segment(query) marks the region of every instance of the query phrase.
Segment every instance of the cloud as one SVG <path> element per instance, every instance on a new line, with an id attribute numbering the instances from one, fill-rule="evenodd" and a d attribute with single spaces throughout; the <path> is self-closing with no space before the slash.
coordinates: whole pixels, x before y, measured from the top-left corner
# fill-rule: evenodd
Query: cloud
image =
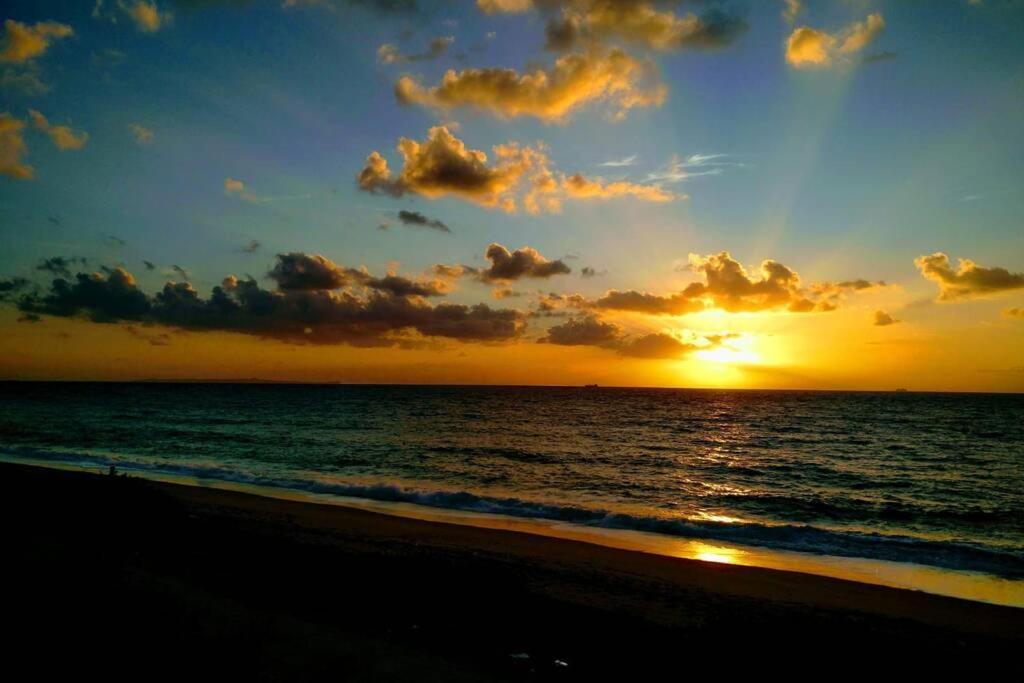
<path id="1" fill-rule="evenodd" d="M 793 24 L 796 18 L 804 9 L 802 0 L 784 0 L 784 8 L 782 14 L 784 20 L 788 23 Z"/>
<path id="2" fill-rule="evenodd" d="M 747 30 L 747 23 L 740 17 L 714 8 L 698 16 L 692 12 L 680 17 L 670 10 L 658 10 L 653 2 L 612 0 L 577 0 L 566 4 L 559 16 L 549 19 L 546 31 L 548 49 L 568 49 L 580 41 L 604 43 L 610 40 L 618 40 L 658 51 L 677 51 L 687 49 L 717 49 L 730 44 Z"/>
<path id="3" fill-rule="evenodd" d="M 585 278 L 589 278 L 596 277 L 604 273 L 598 273 L 594 267 L 586 266 L 580 269 L 580 273 L 581 277 Z"/>
<path id="4" fill-rule="evenodd" d="M 849 63 L 849 57 L 863 50 L 875 40 L 885 27 L 885 22 L 881 14 L 877 12 L 869 15 L 863 22 L 855 22 L 834 34 L 804 26 L 796 28 L 787 39 L 785 56 L 787 63 L 796 68 L 804 68 L 827 67 L 837 63 Z"/>
<path id="5" fill-rule="evenodd" d="M 432 198 L 452 195 L 488 208 L 499 208 L 511 214 L 518 210 L 520 193 L 523 206 L 529 213 L 558 212 L 562 207 L 562 199 L 584 200 L 629 197 L 645 201 L 666 202 L 679 197 L 655 185 L 642 185 L 620 181 L 607 183 L 601 179 L 588 179 L 579 174 L 569 176 L 553 174 L 543 146 L 531 147 L 512 142 L 493 147 L 495 161 L 492 165 L 483 151 L 470 149 L 444 126 L 430 128 L 427 141 L 421 143 L 405 138 L 400 139 L 398 149 L 405 161 L 398 176 L 393 175 L 386 159 L 377 151 L 371 152 L 357 178 L 357 185 L 364 191 L 400 197 L 408 192 Z"/>
<path id="6" fill-rule="evenodd" d="M 240 252 L 251 254 L 256 253 L 262 247 L 262 243 L 258 240 L 252 240 L 244 246 L 240 248 Z"/>
<path id="7" fill-rule="evenodd" d="M 568 319 L 565 323 L 551 327 L 540 342 L 566 346 L 574 346 L 581 345 L 614 348 L 620 344 L 621 330 L 618 326 L 612 323 L 604 322 L 593 316 L 582 316 Z"/>
<path id="8" fill-rule="evenodd" d="M 143 260 L 144 267 L 149 271 L 152 271 L 156 269 L 156 265 L 152 262 L 147 260 Z"/>
<path id="9" fill-rule="evenodd" d="M 134 277 L 124 269 L 119 267 L 111 270 L 108 274 L 94 273 L 90 274 L 78 273 L 73 282 L 63 278 L 55 279 L 48 294 L 41 296 L 32 295 L 23 297 L 18 304 L 22 312 L 66 317 L 82 313 L 95 322 L 115 322 L 125 320 L 140 320 L 151 308 L 149 300 L 137 287 Z"/>
<path id="10" fill-rule="evenodd" d="M 228 177 L 223 181 L 224 192 L 227 196 L 240 198 L 245 201 L 254 203 L 259 201 L 258 197 L 245 189 L 245 185 L 243 181 Z"/>
<path id="11" fill-rule="evenodd" d="M 154 132 L 151 130 L 137 123 L 131 123 L 128 127 L 130 133 L 137 144 L 141 146 L 145 146 L 151 144 L 154 138 Z"/>
<path id="12" fill-rule="evenodd" d="M 34 170 L 32 166 L 23 163 L 22 158 L 28 152 L 22 133 L 25 123 L 5 112 L 0 114 L 0 173 L 16 179 L 28 180 L 34 178 Z"/>
<path id="13" fill-rule="evenodd" d="M 82 149 L 88 141 L 90 135 L 83 131 L 76 132 L 67 126 L 53 126 L 44 115 L 35 110 L 29 110 L 29 116 L 35 128 L 47 134 L 58 149 L 64 151 Z"/>
<path id="14" fill-rule="evenodd" d="M 508 288 L 496 288 L 492 290 L 492 297 L 499 300 L 510 298 L 517 298 L 523 295 L 521 292 Z"/>
<path id="15" fill-rule="evenodd" d="M 663 332 L 644 333 L 638 336 L 629 336 L 617 325 L 599 319 L 592 315 L 584 315 L 571 318 L 564 323 L 551 327 L 538 342 L 564 346 L 592 346 L 613 350 L 624 356 L 648 359 L 673 359 L 680 358 L 694 351 L 719 346 L 726 337 L 719 335 L 704 338 L 702 344 L 685 342 L 670 334 Z"/>
<path id="16" fill-rule="evenodd" d="M 485 282 L 499 282 L 510 281 L 526 278 L 547 278 L 557 275 L 570 273 L 572 269 L 561 260 L 548 260 L 535 249 L 527 246 L 511 251 L 506 247 L 498 243 L 491 243 L 484 254 L 492 264 L 477 273 L 478 278 Z"/>
<path id="17" fill-rule="evenodd" d="M 69 278 L 71 277 L 71 269 L 77 265 L 84 267 L 87 265 L 87 260 L 83 257 L 66 257 L 57 256 L 44 259 L 36 266 L 36 270 L 50 273 L 54 275 Z"/>
<path id="18" fill-rule="evenodd" d="M 617 160 L 610 160 L 599 164 L 599 166 L 606 167 L 625 167 L 634 166 L 639 156 L 634 154 Z"/>
<path id="19" fill-rule="evenodd" d="M 454 42 L 454 38 L 450 36 L 434 38 L 430 43 L 427 50 L 421 54 L 404 55 L 399 51 L 398 47 L 392 44 L 383 44 L 378 48 L 377 55 L 378 61 L 383 64 L 410 63 L 433 60 L 443 56 Z"/>
<path id="20" fill-rule="evenodd" d="M 445 295 L 447 288 L 446 283 L 440 280 L 415 281 L 390 273 L 383 277 L 374 277 L 364 270 L 339 266 L 328 258 L 318 254 L 307 254 L 300 252 L 277 254 L 277 262 L 267 276 L 277 283 L 278 289 L 285 291 L 296 290 L 304 291 L 325 290 L 333 290 L 356 285 L 398 296 L 413 296 L 428 297 Z"/>
<path id="21" fill-rule="evenodd" d="M 660 106 L 667 98 L 667 86 L 656 81 L 656 68 L 649 62 L 642 62 L 617 49 L 608 50 L 592 49 L 587 52 L 562 56 L 548 69 L 538 68 L 522 74 L 511 68 L 481 68 L 446 72 L 440 84 L 434 87 L 425 87 L 411 76 L 402 76 L 395 85 L 395 96 L 402 105 L 415 104 L 446 112 L 458 108 L 469 108 L 503 118 L 534 117 L 546 123 L 562 123 L 583 106 L 602 103 L 610 106 L 612 118 L 621 119 L 633 108 Z"/>
<path id="22" fill-rule="evenodd" d="M 429 130 L 427 140 L 422 143 L 402 137 L 397 146 L 405 161 L 398 177 L 393 176 L 385 159 L 376 150 L 367 158 L 366 165 L 357 177 L 358 187 L 369 192 L 382 192 L 397 197 L 409 192 L 432 198 L 451 194 L 486 207 L 499 207 L 507 211 L 515 211 L 516 204 L 512 194 L 524 174 L 545 161 L 543 154 L 531 148 L 513 144 L 494 146 L 495 164 L 489 165 L 487 156 L 483 151 L 470 149 L 444 126 L 436 126 Z"/>
<path id="23" fill-rule="evenodd" d="M 130 17 L 139 31 L 146 33 L 154 33 L 166 27 L 173 19 L 173 15 L 169 12 L 161 12 L 156 3 L 145 0 L 135 0 L 131 2 L 123 0 L 118 0 L 118 5 L 121 10 Z"/>
<path id="24" fill-rule="evenodd" d="M 28 287 L 30 283 L 26 278 L 18 277 L 0 278 L 0 301 L 6 301 L 12 295 Z"/>
<path id="25" fill-rule="evenodd" d="M 596 300 L 582 303 L 583 307 L 634 312 L 652 315 L 682 315 L 711 308 L 732 312 L 752 312 L 784 309 L 793 312 L 831 311 L 837 307 L 837 299 L 844 291 L 856 291 L 885 284 L 861 280 L 838 283 L 816 283 L 804 288 L 796 272 L 775 260 L 764 260 L 760 266 L 758 276 L 753 276 L 726 251 L 706 256 L 690 254 L 688 269 L 704 275 L 704 282 L 693 282 L 676 294 L 662 295 L 632 290 L 622 291 L 612 289 Z"/>
<path id="26" fill-rule="evenodd" d="M 43 55 L 55 41 L 69 37 L 74 34 L 72 27 L 52 21 L 40 22 L 30 26 L 7 18 L 4 25 L 4 37 L 0 51 L 0 63 L 22 64 Z"/>
<path id="27" fill-rule="evenodd" d="M 33 97 L 47 94 L 50 90 L 50 86 L 41 79 L 39 67 L 34 62 L 28 62 L 24 64 L 6 67 L 0 74 L 0 89 L 4 90 L 15 91 L 27 97 Z"/>
<path id="28" fill-rule="evenodd" d="M 875 310 L 873 317 L 873 324 L 876 326 L 888 326 L 902 322 L 902 321 L 894 318 L 883 310 Z"/>
<path id="29" fill-rule="evenodd" d="M 25 314 L 84 318 L 103 323 L 132 322 L 160 324 L 181 329 L 230 331 L 293 342 L 325 344 L 345 343 L 363 346 L 413 344 L 423 337 L 440 337 L 468 341 L 497 342 L 516 338 L 524 329 L 523 315 L 512 309 L 493 309 L 483 303 L 470 306 L 446 303 L 430 305 L 421 293 L 428 286 L 394 275 L 377 278 L 360 269 L 344 268 L 320 257 L 325 270 L 341 270 L 353 279 L 343 288 L 333 288 L 334 280 L 325 281 L 332 289 L 314 289 L 307 277 L 302 288 L 263 290 L 255 280 L 229 276 L 204 299 L 189 282 L 168 282 L 156 295 L 148 296 L 138 286 L 133 276 L 122 268 L 109 269 L 106 273 L 78 274 L 72 279 L 57 278 L 46 293 L 23 295 L 18 301 L 18 308 Z M 272 273 L 287 273 L 283 278 L 301 277 L 282 262 L 317 262 L 316 256 L 295 253 L 280 255 Z"/>
<path id="30" fill-rule="evenodd" d="M 1011 308 L 1005 309 L 1002 312 L 1005 317 L 1013 319 L 1020 319 L 1024 320 L 1024 308 Z"/>
<path id="31" fill-rule="evenodd" d="M 586 178 L 581 174 L 576 174 L 563 178 L 562 186 L 567 196 L 574 199 L 606 199 L 622 197 L 630 197 L 655 202 L 667 202 L 676 199 L 676 195 L 656 185 L 644 185 L 621 181 L 607 182 L 599 178 L 591 180 Z"/>
<path id="32" fill-rule="evenodd" d="M 419 212 L 404 210 L 398 211 L 398 217 L 403 225 L 415 227 L 424 227 L 446 233 L 451 233 L 450 228 L 442 221 L 435 219 L 431 219 Z"/>
<path id="33" fill-rule="evenodd" d="M 955 301 L 1024 288 L 1024 273 L 1012 273 L 1005 268 L 997 267 L 988 268 L 980 266 L 968 259 L 958 259 L 958 269 L 954 271 L 947 255 L 939 251 L 931 255 L 917 257 L 914 263 L 924 277 L 935 282 L 939 285 L 938 301 Z"/>
<path id="34" fill-rule="evenodd" d="M 504 13 L 513 14 L 524 13 L 533 9 L 533 0 L 475 0 L 479 9 L 488 14 Z"/>
<path id="35" fill-rule="evenodd" d="M 348 271 L 322 255 L 293 252 L 278 255 L 276 265 L 267 275 L 276 282 L 279 289 L 284 290 L 327 290 L 340 288 L 352 283 Z"/>

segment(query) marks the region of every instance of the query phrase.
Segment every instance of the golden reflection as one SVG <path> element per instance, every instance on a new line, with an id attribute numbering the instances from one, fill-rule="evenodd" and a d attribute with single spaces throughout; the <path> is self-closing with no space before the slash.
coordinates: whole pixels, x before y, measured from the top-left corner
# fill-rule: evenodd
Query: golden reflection
<path id="1" fill-rule="evenodd" d="M 708 562 L 731 564 L 741 564 L 739 556 L 743 553 L 737 549 L 696 542 L 693 549 L 694 551 L 693 557 L 698 560 Z"/>

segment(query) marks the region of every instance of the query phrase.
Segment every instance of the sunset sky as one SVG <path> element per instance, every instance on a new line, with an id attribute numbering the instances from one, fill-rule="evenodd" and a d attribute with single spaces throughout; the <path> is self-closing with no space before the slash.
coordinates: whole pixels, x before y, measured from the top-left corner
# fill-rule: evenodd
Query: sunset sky
<path id="1" fill-rule="evenodd" d="M 249 379 L 322 381 L 1024 391 L 1024 3 L 1010 0 L 887 1 L 425 0 L 14 0 L 4 3 L 0 61 L 0 377 L 8 379 Z"/>

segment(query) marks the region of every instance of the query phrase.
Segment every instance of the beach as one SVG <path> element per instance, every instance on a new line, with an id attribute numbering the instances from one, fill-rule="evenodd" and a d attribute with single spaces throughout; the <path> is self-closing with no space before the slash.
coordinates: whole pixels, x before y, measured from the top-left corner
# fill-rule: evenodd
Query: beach
<path id="1" fill-rule="evenodd" d="M 95 672 L 114 678 L 177 678 L 196 675 L 265 680 L 579 680 L 609 677 L 644 678 L 657 671 L 743 670 L 748 667 L 813 667 L 842 661 L 844 670 L 874 671 L 884 660 L 889 669 L 972 667 L 1002 661 L 1021 669 L 1016 653 L 1024 643 L 1024 610 L 791 572 L 679 559 L 529 534 L 410 519 L 332 505 L 269 498 L 241 492 L 2 463 L 0 473 L 7 540 L 8 623 L 18 624 L 10 652 L 40 673 Z"/>

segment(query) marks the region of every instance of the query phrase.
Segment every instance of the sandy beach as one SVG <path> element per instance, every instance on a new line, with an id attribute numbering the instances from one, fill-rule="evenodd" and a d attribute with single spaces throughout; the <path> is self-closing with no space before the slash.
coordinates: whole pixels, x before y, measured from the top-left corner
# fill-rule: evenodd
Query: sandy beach
<path id="1" fill-rule="evenodd" d="M 259 680 L 478 680 L 642 678 L 658 670 L 698 671 L 831 666 L 877 672 L 879 664 L 916 670 L 1006 661 L 1020 669 L 1015 653 L 1024 645 L 1024 610 L 789 572 L 678 559 L 526 534 L 407 519 L 340 507 L 267 498 L 244 493 L 2 463 L 0 472 L 7 544 L 7 620 L 17 626 L 11 652 L 40 673 L 95 672 L 114 678 L 177 678 L 198 673 Z"/>

